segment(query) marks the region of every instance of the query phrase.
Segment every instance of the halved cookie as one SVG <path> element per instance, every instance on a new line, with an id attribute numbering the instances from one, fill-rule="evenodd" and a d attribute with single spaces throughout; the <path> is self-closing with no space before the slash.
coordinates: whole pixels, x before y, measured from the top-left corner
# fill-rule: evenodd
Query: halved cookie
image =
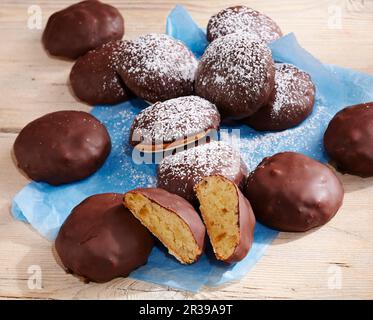
<path id="1" fill-rule="evenodd" d="M 241 157 L 239 150 L 223 141 L 212 141 L 212 142 L 204 144 L 178 152 L 174 155 L 166 156 L 160 163 L 157 170 L 157 186 L 171 192 L 179 195 L 195 205 L 197 201 L 194 190 L 195 185 L 205 176 L 217 175 L 221 175 L 235 182 L 239 187 L 243 187 L 245 183 L 247 172 L 247 168 L 245 163 Z"/>
<path id="2" fill-rule="evenodd" d="M 124 196 L 124 204 L 142 224 L 162 242 L 173 256 L 183 264 L 190 264 L 196 261 L 202 253 L 204 248 L 205 231 L 205 227 L 200 217 L 191 204 L 181 197 L 159 188 L 140 188 L 127 192 Z"/>
<path id="3" fill-rule="evenodd" d="M 242 260 L 247 254 L 252 244 L 255 224 L 255 218 L 250 203 L 241 192 L 235 183 L 224 177 L 219 175 L 215 175 L 203 178 L 196 186 L 195 189 L 197 197 L 200 203 L 200 210 L 215 254 L 217 259 L 230 263 Z"/>

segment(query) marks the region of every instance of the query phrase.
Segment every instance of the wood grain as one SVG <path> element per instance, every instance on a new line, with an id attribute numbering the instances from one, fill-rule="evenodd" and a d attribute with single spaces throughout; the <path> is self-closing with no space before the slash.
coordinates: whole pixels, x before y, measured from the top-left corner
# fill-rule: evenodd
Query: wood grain
<path id="1" fill-rule="evenodd" d="M 373 298 L 373 197 L 373 179 L 363 179 L 346 175 L 342 177 L 346 191 L 344 205 L 336 217 L 324 227 L 305 234 L 281 233 L 251 272 L 240 281 L 217 288 L 206 288 L 196 295 L 129 279 L 117 279 L 105 284 L 85 284 L 70 275 L 66 275 L 56 262 L 50 244 L 27 225 L 12 219 L 9 209 L 12 197 L 28 181 L 17 170 L 12 162 L 10 151 L 17 133 L 26 123 L 47 112 L 64 109 L 89 110 L 88 106 L 79 102 L 72 96 L 67 79 L 72 63 L 48 57 L 40 45 L 41 30 L 28 30 L 27 25 L 27 9 L 34 1 L 17 1 L 3 0 L 0 9 L 0 36 L 3 42 L 0 48 L 0 212 L 0 298 L 85 299 L 89 298 L 106 299 L 196 299 L 319 298 Z M 301 44 L 322 61 L 373 73 L 373 40 L 371 34 L 373 27 L 373 1 L 278 1 L 241 1 L 266 13 L 277 21 L 285 33 L 294 31 Z M 158 1 L 127 1 L 107 0 L 119 8 L 126 20 L 126 38 L 133 38 L 146 32 L 162 32 L 165 27 L 166 16 L 177 2 L 168 0 Z M 200 25 L 205 26 L 210 15 L 229 5 L 237 4 L 237 1 L 178 1 L 185 6 Z M 65 0 L 52 1 L 38 0 L 43 12 L 43 26 L 51 13 L 74 2 Z M 42 273 L 42 289 L 28 289 L 29 276 L 28 268 L 33 265 L 41 266 Z M 342 29 L 328 28 L 329 12 L 337 4 L 342 12 Z M 335 271 L 342 274 L 341 288 L 333 289 L 330 284 Z"/>

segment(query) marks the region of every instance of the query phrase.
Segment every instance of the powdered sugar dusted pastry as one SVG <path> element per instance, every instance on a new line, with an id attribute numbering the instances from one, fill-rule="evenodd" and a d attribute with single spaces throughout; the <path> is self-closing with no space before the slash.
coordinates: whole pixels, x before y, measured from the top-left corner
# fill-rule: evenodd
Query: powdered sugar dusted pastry
<path id="1" fill-rule="evenodd" d="M 164 158 L 159 165 L 157 173 L 157 186 L 163 188 L 170 192 L 175 193 L 191 202 L 195 202 L 196 198 L 194 192 L 194 187 L 203 177 L 216 174 L 228 178 L 242 188 L 247 173 L 247 169 L 245 164 L 241 158 L 239 152 L 224 142 L 220 141 L 214 141 L 209 143 L 192 148 Z"/>
<path id="2" fill-rule="evenodd" d="M 212 129 L 218 130 L 220 123 L 220 115 L 215 105 L 204 99 L 196 96 L 186 96 L 168 100 L 163 102 L 159 102 L 143 110 L 140 114 L 136 116 L 131 128 L 130 143 L 134 146 L 143 151 L 147 151 L 164 150 L 170 147 L 174 148 L 181 145 L 184 145 L 202 138 Z"/>
<path id="3" fill-rule="evenodd" d="M 290 64 L 276 64 L 275 83 L 275 88 L 268 104 L 261 108 L 254 114 L 245 120 L 246 123 L 257 130 L 284 130 L 295 126 L 303 121 L 312 112 L 315 98 L 315 87 L 309 75 L 305 72 Z"/>
<path id="4" fill-rule="evenodd" d="M 243 33 L 234 33 L 218 39 L 210 44 L 203 55 L 199 64 L 196 76 L 195 89 L 198 95 L 214 103 L 218 108 L 222 116 L 226 118 L 242 119 L 251 115 L 268 102 L 274 87 L 275 68 L 270 49 L 262 42 L 253 41 L 249 36 Z"/>
<path id="5" fill-rule="evenodd" d="M 102 104 L 115 104 L 129 99 L 129 91 L 125 86 L 116 70 L 121 66 L 123 49 L 127 42 L 118 40 L 109 42 L 98 48 L 90 51 L 86 54 L 78 59 L 71 70 L 70 77 L 70 82 L 73 90 L 76 96 L 83 101 L 91 105 Z"/>
<path id="6" fill-rule="evenodd" d="M 210 18 L 207 28 L 207 33 L 208 41 L 211 42 L 220 37 L 229 34 L 239 32 L 244 32 L 249 34 L 266 43 L 273 41 L 281 37 L 282 33 L 278 25 L 269 17 L 257 11 L 245 6 L 237 6 L 226 8 Z"/>
<path id="7" fill-rule="evenodd" d="M 123 64 L 119 72 L 125 84 L 139 97 L 151 102 L 163 101 L 169 99 L 193 94 L 193 85 L 195 73 L 197 66 L 197 61 L 193 54 L 183 43 L 164 34 L 156 34 L 152 33 L 140 37 L 125 46 Z"/>

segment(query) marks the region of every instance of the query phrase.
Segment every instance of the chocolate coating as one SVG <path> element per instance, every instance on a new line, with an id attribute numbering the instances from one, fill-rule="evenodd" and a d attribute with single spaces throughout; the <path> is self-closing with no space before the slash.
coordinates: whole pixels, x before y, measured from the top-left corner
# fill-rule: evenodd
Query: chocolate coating
<path id="1" fill-rule="evenodd" d="M 97 119 L 89 113 L 77 111 L 58 111 L 43 116 L 31 122 L 24 127 L 16 138 L 14 145 L 14 152 L 19 168 L 25 172 L 32 180 L 46 182 L 53 185 L 58 185 L 71 182 L 82 179 L 89 176 L 93 173 L 102 165 L 109 154 L 111 149 L 111 142 L 110 137 L 104 125 Z"/>
<path id="2" fill-rule="evenodd" d="M 156 203 L 163 208 L 174 213 L 176 215 L 183 221 L 185 222 L 193 236 L 194 239 L 200 250 L 200 255 L 202 254 L 204 249 L 206 229 L 199 215 L 191 204 L 183 198 L 177 195 L 160 188 L 138 188 L 127 193 L 140 193 L 151 201 Z M 126 194 L 124 198 L 126 204 Z M 195 262 L 199 257 L 199 256 L 195 258 Z"/>
<path id="3" fill-rule="evenodd" d="M 292 65 L 288 64 L 276 63 L 275 66 L 276 71 L 275 76 L 275 87 L 273 91 L 269 102 L 250 117 L 243 121 L 256 130 L 265 131 L 267 130 L 274 131 L 284 130 L 295 126 L 302 122 L 312 112 L 315 99 L 315 87 L 309 75 L 305 72 Z"/>
<path id="4" fill-rule="evenodd" d="M 135 119 L 131 127 L 130 144 L 134 146 L 138 145 L 139 143 L 149 145 L 161 145 L 166 146 L 177 141 L 184 140 L 204 133 L 211 129 L 218 130 L 220 125 L 220 115 L 215 105 L 204 99 L 196 96 L 185 96 L 157 103 L 143 110 Z"/>
<path id="5" fill-rule="evenodd" d="M 245 258 L 251 247 L 254 239 L 254 232 L 256 220 L 250 203 L 240 190 L 236 184 L 235 185 L 236 190 L 238 197 L 238 205 L 239 223 L 240 237 L 240 241 L 236 247 L 234 252 L 230 258 L 226 262 L 232 263 L 233 262 L 240 261 Z"/>
<path id="6" fill-rule="evenodd" d="M 234 6 L 222 10 L 218 13 L 210 18 L 207 28 L 207 36 L 209 43 L 220 37 L 233 33 L 249 33 L 252 37 L 267 43 L 274 41 L 282 36 L 281 28 L 269 17 L 257 11 L 245 6 Z"/>
<path id="7" fill-rule="evenodd" d="M 140 37 L 126 45 L 124 52 L 124 57 L 122 67 L 119 72 L 124 82 L 132 92 L 133 92 L 139 97 L 153 103 L 170 99 L 182 96 L 192 95 L 194 90 L 193 85 L 196 68 L 198 63 L 192 52 L 181 42 L 165 34 L 156 34 L 152 33 Z"/>
<path id="8" fill-rule="evenodd" d="M 124 21 L 119 11 L 113 7 L 95 0 L 90 0 L 77 3 L 66 8 L 51 15 L 44 30 L 42 40 L 45 48 L 51 55 L 63 57 L 70 59 L 75 59 L 89 51 L 111 40 L 120 40 L 124 34 Z"/>
<path id="9" fill-rule="evenodd" d="M 122 203 L 123 194 L 107 193 L 90 196 L 73 209 L 71 213 L 62 226 L 55 241 L 56 250 L 67 271 L 82 277 L 87 281 L 104 282 L 109 281 L 117 277 L 127 277 L 132 271 L 146 263 L 154 244 L 152 236 Z"/>
<path id="10" fill-rule="evenodd" d="M 310 158 L 298 153 L 288 152 L 283 152 L 264 159 L 258 166 L 249 176 L 245 189 L 245 193 L 253 208 L 256 218 L 264 224 L 272 228 L 282 231 L 297 232 L 306 231 L 312 228 L 320 226 L 329 221 L 336 213 L 342 204 L 344 193 L 342 185 L 338 178 L 330 168 Z"/>
<path id="11" fill-rule="evenodd" d="M 234 149 L 226 143 L 218 141 L 214 141 L 209 143 L 192 148 L 179 152 L 174 155 L 170 155 L 164 158 L 158 166 L 157 175 L 157 186 L 178 195 L 195 204 L 197 201 L 194 191 L 194 187 L 203 177 L 217 174 L 221 175 L 235 182 L 238 186 L 243 187 L 247 173 L 247 168 L 238 151 Z"/>
<path id="12" fill-rule="evenodd" d="M 219 38 L 211 43 L 206 50 L 200 61 L 196 75 L 195 88 L 196 94 L 214 103 L 218 108 L 223 118 L 242 119 L 250 116 L 268 102 L 274 87 L 275 70 L 270 49 L 263 43 L 253 40 L 246 34 L 233 33 L 229 35 Z"/>
<path id="13" fill-rule="evenodd" d="M 368 177 L 373 176 L 373 102 L 366 103 L 347 107 L 336 114 L 329 124 L 324 136 L 324 145 L 328 154 L 342 172 L 348 173 L 364 177 Z"/>
<path id="14" fill-rule="evenodd" d="M 75 95 L 81 100 L 91 105 L 102 104 L 114 104 L 128 100 L 131 94 L 122 81 L 119 75 L 116 71 L 121 64 L 122 56 L 122 51 L 127 42 L 119 40 L 108 42 L 100 47 L 90 51 L 78 59 L 75 63 L 70 74 L 70 82 Z"/>

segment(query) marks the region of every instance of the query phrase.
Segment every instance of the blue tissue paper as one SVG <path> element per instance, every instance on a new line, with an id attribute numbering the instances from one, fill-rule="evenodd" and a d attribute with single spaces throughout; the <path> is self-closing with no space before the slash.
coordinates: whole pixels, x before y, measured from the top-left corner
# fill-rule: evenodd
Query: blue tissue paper
<path id="1" fill-rule="evenodd" d="M 253 169 L 265 157 L 281 151 L 297 151 L 323 162 L 327 161 L 322 142 L 323 134 L 330 119 L 345 106 L 373 100 L 373 77 L 359 72 L 335 66 L 322 64 L 299 45 L 294 35 L 290 34 L 274 42 L 270 45 L 275 61 L 292 63 L 310 74 L 316 86 L 316 100 L 314 110 L 310 117 L 297 127 L 281 132 L 258 132 L 244 125 L 223 126 L 222 129 L 228 131 L 231 137 L 236 135 L 239 128 L 240 140 L 240 151 L 249 168 Z M 111 192 L 123 193 L 136 187 L 154 186 L 156 166 L 147 164 L 136 165 L 132 159 L 132 148 L 128 145 L 129 129 L 134 118 L 147 104 L 139 99 L 135 99 L 128 102 L 108 107 L 97 106 L 92 109 L 92 114 L 102 121 L 109 131 L 113 145 L 112 152 L 103 166 L 95 174 L 79 182 L 55 187 L 44 183 L 32 182 L 22 189 L 13 199 L 12 212 L 15 218 L 30 223 L 38 232 L 52 241 L 56 236 L 61 225 L 72 209 L 85 198 L 96 193 Z M 189 291 L 197 291 L 203 286 L 214 286 L 242 278 L 260 258 L 267 247 L 276 236 L 277 232 L 257 223 L 255 230 L 253 246 L 246 258 L 240 262 L 229 266 L 215 260 L 209 255 L 203 255 L 197 263 L 189 266 L 181 265 L 161 247 L 154 248 L 149 258 L 148 264 L 134 271 L 130 277 Z M 177 6 L 167 18 L 167 33 L 185 43 L 197 57 L 201 56 L 207 45 L 205 34 L 195 23 L 188 13 L 181 6 Z"/>

